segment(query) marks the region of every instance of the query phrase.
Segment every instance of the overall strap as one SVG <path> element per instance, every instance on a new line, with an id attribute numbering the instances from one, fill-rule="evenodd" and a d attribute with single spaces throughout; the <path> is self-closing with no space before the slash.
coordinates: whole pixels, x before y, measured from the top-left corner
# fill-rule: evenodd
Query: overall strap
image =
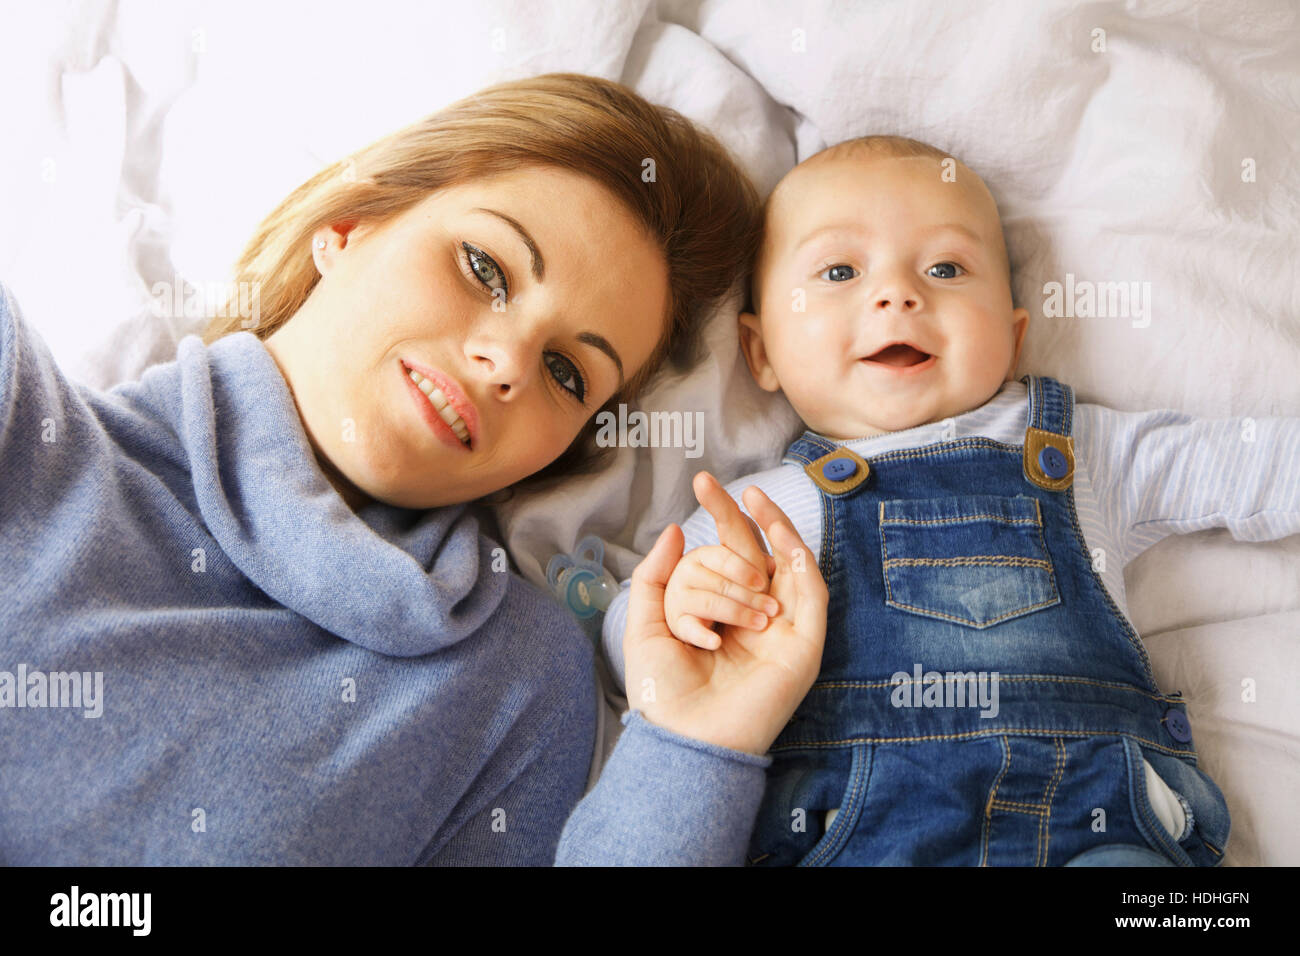
<path id="1" fill-rule="evenodd" d="M 818 487 L 828 494 L 837 495 L 846 493 L 858 487 L 869 476 L 870 468 L 867 462 L 847 447 L 839 445 L 810 431 L 806 432 L 787 449 L 783 463 L 800 464 Z"/>
<path id="2" fill-rule="evenodd" d="M 1028 420 L 1023 447 L 1023 470 L 1025 478 L 1036 486 L 1053 491 L 1066 491 L 1073 482 L 1075 459 L 1071 430 L 1073 406 L 1073 395 L 1070 387 L 1046 376 L 1026 376 L 1020 380 L 1026 384 L 1029 396 Z"/>

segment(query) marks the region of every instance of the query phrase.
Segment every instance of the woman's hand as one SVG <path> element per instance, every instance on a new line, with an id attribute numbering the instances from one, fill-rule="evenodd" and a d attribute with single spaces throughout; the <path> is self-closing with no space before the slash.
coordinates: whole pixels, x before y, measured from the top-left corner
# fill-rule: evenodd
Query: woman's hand
<path id="1" fill-rule="evenodd" d="M 745 503 L 775 548 L 774 561 L 765 554 L 751 532 L 748 519 L 710 476 L 701 499 L 717 522 L 721 544 L 747 558 L 754 567 L 774 568 L 768 591 L 781 607 L 764 629 L 754 630 L 730 624 L 722 626 L 720 647 L 708 651 L 679 641 L 667 626 L 664 610 L 665 587 L 682 555 L 685 540 L 677 524 L 666 528 L 633 574 L 624 644 L 628 700 L 653 723 L 685 736 L 758 755 L 766 753 L 811 686 L 819 670 L 825 634 L 827 591 L 817 565 L 783 512 L 758 487 L 750 486 L 744 493 Z"/>

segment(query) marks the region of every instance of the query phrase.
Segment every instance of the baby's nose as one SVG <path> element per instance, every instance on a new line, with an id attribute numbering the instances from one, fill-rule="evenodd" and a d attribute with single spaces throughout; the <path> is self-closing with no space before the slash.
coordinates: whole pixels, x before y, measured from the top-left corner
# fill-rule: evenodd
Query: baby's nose
<path id="1" fill-rule="evenodd" d="M 905 311 L 913 310 L 919 307 L 919 301 L 917 297 L 911 295 L 895 294 L 880 297 L 875 304 L 878 309 L 888 309 L 895 306 Z"/>

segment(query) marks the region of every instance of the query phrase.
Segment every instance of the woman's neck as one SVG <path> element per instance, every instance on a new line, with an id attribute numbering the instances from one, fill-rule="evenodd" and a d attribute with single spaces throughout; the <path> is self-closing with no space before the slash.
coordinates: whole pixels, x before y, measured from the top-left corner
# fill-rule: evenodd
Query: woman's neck
<path id="1" fill-rule="evenodd" d="M 322 471 L 331 484 L 351 510 L 355 513 L 373 500 L 353 484 L 320 453 L 316 451 L 316 459 Z"/>

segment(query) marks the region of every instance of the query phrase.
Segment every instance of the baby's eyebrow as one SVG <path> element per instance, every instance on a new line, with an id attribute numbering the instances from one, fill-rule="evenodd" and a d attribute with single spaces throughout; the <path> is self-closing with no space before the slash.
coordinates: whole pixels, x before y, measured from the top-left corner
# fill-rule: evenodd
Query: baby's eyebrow
<path id="1" fill-rule="evenodd" d="M 951 231 L 960 234 L 974 242 L 980 243 L 984 241 L 980 235 L 968 227 L 960 223 L 949 223 L 939 224 L 923 231 L 922 234 L 927 236 L 936 233 L 944 231 Z"/>
<path id="2" fill-rule="evenodd" d="M 805 236 L 793 249 L 796 253 L 805 246 L 824 235 L 836 232 L 847 232 L 862 229 L 862 222 L 847 222 L 843 223 L 834 223 L 821 226 Z"/>
<path id="3" fill-rule="evenodd" d="M 795 246 L 794 251 L 798 251 L 815 240 L 825 235 L 838 232 L 849 232 L 863 229 L 863 224 L 859 222 L 846 222 L 829 224 L 819 227 L 807 235 Z M 984 243 L 983 237 L 970 228 L 959 222 L 937 224 L 922 231 L 920 235 L 927 236 L 944 231 L 950 231 L 955 232 L 976 243 Z"/>

